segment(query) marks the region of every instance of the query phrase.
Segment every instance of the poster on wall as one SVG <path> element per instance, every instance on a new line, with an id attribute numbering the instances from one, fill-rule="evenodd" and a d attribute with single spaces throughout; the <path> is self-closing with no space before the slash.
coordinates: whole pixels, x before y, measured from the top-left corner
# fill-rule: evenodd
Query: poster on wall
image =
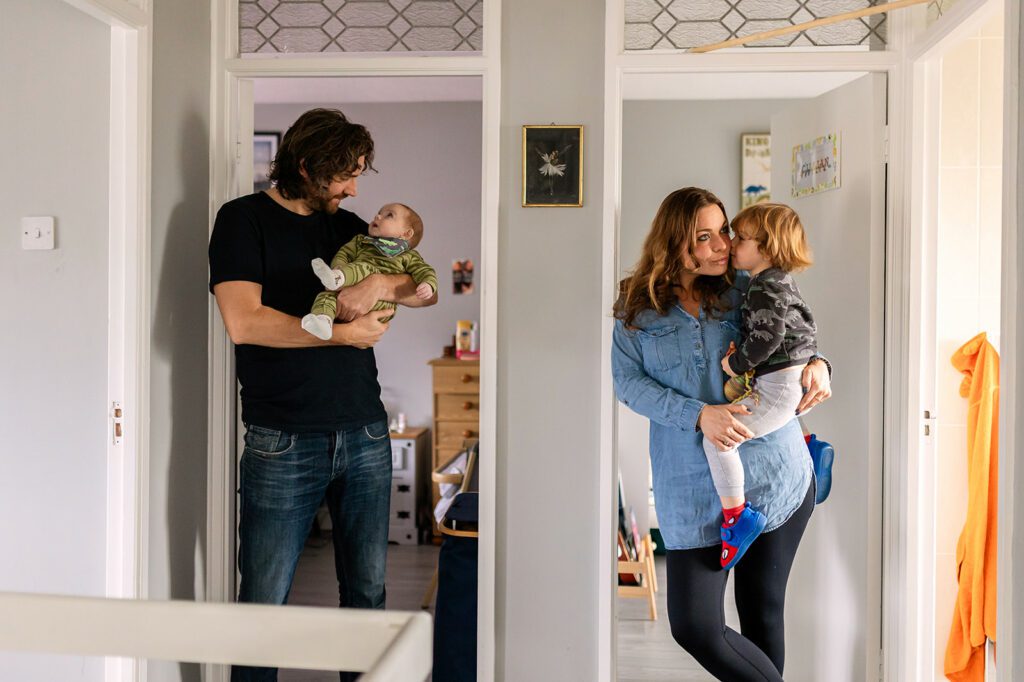
<path id="1" fill-rule="evenodd" d="M 452 267 L 453 294 L 458 295 L 470 294 L 474 291 L 473 283 L 474 267 L 472 259 L 462 259 L 458 260 L 453 260 Z"/>
<path id="2" fill-rule="evenodd" d="M 792 197 L 800 197 L 839 188 L 841 179 L 840 166 L 840 133 L 831 133 L 804 144 L 793 147 L 792 157 Z"/>
<path id="3" fill-rule="evenodd" d="M 269 176 L 272 163 L 276 155 L 280 139 L 280 133 L 274 132 L 255 132 L 253 138 L 253 178 L 254 192 L 264 191 L 271 187 Z"/>
<path id="4" fill-rule="evenodd" d="M 770 201 L 771 156 L 770 133 L 747 133 L 741 135 L 741 209 L 746 208 L 760 202 Z"/>

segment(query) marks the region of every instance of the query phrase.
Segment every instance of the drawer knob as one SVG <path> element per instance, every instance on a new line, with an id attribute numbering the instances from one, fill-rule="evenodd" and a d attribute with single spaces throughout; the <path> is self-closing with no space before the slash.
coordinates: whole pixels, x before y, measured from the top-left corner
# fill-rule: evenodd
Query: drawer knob
<path id="1" fill-rule="evenodd" d="M 467 401 L 463 403 L 463 408 L 466 412 L 473 409 L 473 403 L 469 401 Z"/>
<path id="2" fill-rule="evenodd" d="M 471 430 L 467 429 L 462 432 L 463 437 L 465 438 L 469 438 L 473 436 L 474 436 L 474 432 Z"/>
<path id="3" fill-rule="evenodd" d="M 464 374 L 461 378 L 462 383 L 468 383 L 473 380 L 472 379 L 472 375 L 468 374 Z"/>

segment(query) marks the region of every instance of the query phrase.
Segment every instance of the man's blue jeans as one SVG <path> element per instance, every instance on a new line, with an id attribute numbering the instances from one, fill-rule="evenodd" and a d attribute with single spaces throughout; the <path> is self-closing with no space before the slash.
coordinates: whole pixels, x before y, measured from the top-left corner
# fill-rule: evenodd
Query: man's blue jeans
<path id="1" fill-rule="evenodd" d="M 287 600 L 295 569 L 316 513 L 325 497 L 332 521 L 336 571 L 339 585 L 339 607 L 385 608 L 385 572 L 392 472 L 392 463 L 388 424 L 382 421 L 352 430 L 322 433 L 290 433 L 247 424 L 245 446 L 240 465 L 239 569 L 241 577 L 239 603 L 284 604 Z M 233 667 L 232 682 L 251 682 L 277 679 L 277 669 Z"/>

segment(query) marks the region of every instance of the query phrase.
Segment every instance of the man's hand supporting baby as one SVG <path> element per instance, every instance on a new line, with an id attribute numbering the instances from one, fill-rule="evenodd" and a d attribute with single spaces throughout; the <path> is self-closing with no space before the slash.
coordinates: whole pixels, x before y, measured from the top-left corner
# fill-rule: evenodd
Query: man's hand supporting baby
<path id="1" fill-rule="evenodd" d="M 387 301 L 407 307 L 425 307 L 437 303 L 437 292 L 424 299 L 417 296 L 417 286 L 409 275 L 396 275 L 374 274 L 368 276 L 360 282 L 350 287 L 343 288 L 338 294 L 337 319 L 346 323 L 365 314 L 380 300 Z"/>

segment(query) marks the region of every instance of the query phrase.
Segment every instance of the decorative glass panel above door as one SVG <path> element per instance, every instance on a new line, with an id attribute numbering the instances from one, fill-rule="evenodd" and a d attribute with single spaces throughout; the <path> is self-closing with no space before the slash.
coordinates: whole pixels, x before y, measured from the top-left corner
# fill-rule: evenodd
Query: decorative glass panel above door
<path id="1" fill-rule="evenodd" d="M 927 10 L 927 23 L 929 26 L 934 23 L 958 1 L 956 0 L 932 0 L 928 3 Z"/>
<path id="2" fill-rule="evenodd" d="M 629 51 L 686 49 L 823 18 L 880 4 L 883 0 L 625 0 L 625 49 Z M 744 47 L 775 47 L 858 46 L 876 50 L 886 50 L 886 14 L 879 14 L 781 36 L 763 42 L 749 43 Z"/>
<path id="3" fill-rule="evenodd" d="M 483 0 L 239 0 L 240 53 L 409 52 L 457 52 L 482 50 Z"/>

